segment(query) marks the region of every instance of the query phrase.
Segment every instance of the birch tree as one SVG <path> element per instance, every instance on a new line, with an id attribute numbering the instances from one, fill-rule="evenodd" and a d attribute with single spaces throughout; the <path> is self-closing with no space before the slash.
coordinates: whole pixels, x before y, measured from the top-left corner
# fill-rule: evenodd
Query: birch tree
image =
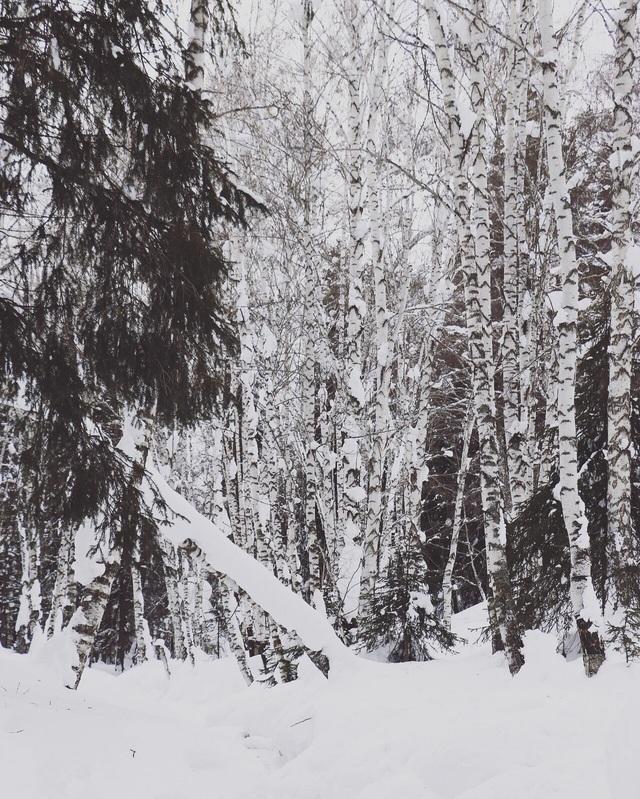
<path id="1" fill-rule="evenodd" d="M 41 599 L 40 582 L 38 574 L 39 564 L 39 542 L 37 532 L 31 524 L 28 528 L 24 523 L 20 523 L 18 527 L 21 547 L 22 573 L 22 588 L 20 600 L 18 617 L 16 621 L 16 631 L 19 639 L 23 641 L 22 647 L 28 649 L 40 620 L 41 612 Z"/>
<path id="2" fill-rule="evenodd" d="M 314 262 L 314 249 L 311 229 L 313 209 L 313 176 L 311 172 L 311 143 L 313 116 L 311 89 L 311 75 L 312 57 L 310 31 L 314 14 L 311 0 L 303 0 L 303 190 L 303 226 L 305 269 L 305 324 L 302 378 L 303 415 L 305 431 L 305 518 L 309 563 L 309 595 L 311 602 L 316 603 L 316 592 L 320 590 L 321 556 L 316 517 L 317 513 L 316 436 L 316 380 L 315 327 L 317 271 Z"/>
<path id="3" fill-rule="evenodd" d="M 100 572 L 83 590 L 80 604 L 69 621 L 69 633 L 74 649 L 74 659 L 70 665 L 71 675 L 67 683 L 68 687 L 76 689 L 79 684 L 84 670 L 91 656 L 94 644 L 109 598 L 113 584 L 122 562 L 122 543 L 108 539 L 103 543 L 104 553 L 100 555 L 100 541 L 94 559 L 101 559 Z M 136 496 L 144 478 L 151 440 L 153 411 L 149 411 L 146 415 L 133 420 L 130 430 L 124 432 L 131 440 L 123 439 L 122 445 L 130 452 L 131 471 L 128 489 L 128 499 L 123 510 L 121 535 L 133 535 L 137 518 Z"/>
<path id="4" fill-rule="evenodd" d="M 577 352 L 576 347 L 579 292 L 579 274 L 573 229 L 573 217 L 565 173 L 561 126 L 562 117 L 557 75 L 558 55 L 554 35 L 551 0 L 539 0 L 539 25 L 543 51 L 542 62 L 544 83 L 545 127 L 549 181 L 549 194 L 553 204 L 556 225 L 559 260 L 559 275 L 562 294 L 562 306 L 554 319 L 558 332 L 558 396 L 557 401 L 559 461 L 559 481 L 556 492 L 562 511 L 569 538 L 571 565 L 570 595 L 573 615 L 580 644 L 586 675 L 596 674 L 604 659 L 600 614 L 591 576 L 591 551 L 584 505 L 579 492 L 575 405 L 576 364 Z"/>
<path id="5" fill-rule="evenodd" d="M 361 458 L 360 454 L 361 412 L 365 401 L 362 365 L 362 342 L 364 318 L 367 310 L 363 292 L 363 279 L 365 264 L 365 246 L 366 240 L 364 162 L 364 128 L 363 87 L 364 83 L 362 27 L 364 18 L 363 7 L 355 0 L 346 0 L 344 9 L 348 33 L 349 59 L 347 80 L 349 104 L 348 129 L 349 142 L 348 199 L 349 232 L 347 318 L 345 346 L 346 360 L 346 402 L 343 448 L 345 532 L 351 542 L 359 536 L 359 508 L 366 494 L 360 483 Z"/>
<path id="6" fill-rule="evenodd" d="M 488 569 L 495 600 L 496 622 L 506 651 L 511 673 L 517 673 L 524 661 L 521 651 L 522 645 L 514 613 L 506 556 L 506 529 L 500 488 L 497 439 L 492 330 L 490 240 L 486 147 L 485 64 L 484 40 L 485 30 L 483 21 L 485 12 L 484 0 L 477 0 L 473 8 L 474 16 L 470 24 L 471 104 L 477 116 L 473 133 L 473 153 L 472 176 L 474 196 L 472 223 L 475 227 L 475 285 L 470 292 L 470 300 L 477 308 L 467 312 L 475 318 L 470 335 L 470 345 L 475 377 L 476 411 L 481 454 L 481 480 Z"/>
<path id="7" fill-rule="evenodd" d="M 632 96 L 635 58 L 634 48 L 638 2 L 633 0 L 621 0 L 616 23 L 616 35 L 613 136 L 611 163 L 613 178 L 612 236 L 610 258 L 611 267 L 609 288 L 611 303 L 610 317 L 609 372 L 607 417 L 608 425 L 607 462 L 608 475 L 607 496 L 608 533 L 615 549 L 615 587 L 622 618 L 613 622 L 617 626 L 631 627 L 624 635 L 637 638 L 638 619 L 625 618 L 632 608 L 637 609 L 637 572 L 638 550 L 632 512 L 632 403 L 631 384 L 633 359 L 634 309 L 634 276 L 632 263 L 634 248 L 631 207 L 632 169 L 634 161 Z"/>
<path id="8" fill-rule="evenodd" d="M 469 53 L 472 67 L 471 94 L 473 109 L 477 116 L 473 132 L 473 168 L 474 202 L 473 211 L 469 208 L 465 158 L 466 148 L 455 98 L 454 74 L 446 45 L 440 17 L 433 3 L 428 3 L 427 10 L 431 35 L 434 42 L 447 116 L 451 165 L 453 173 L 455 211 L 458 225 L 458 239 L 465 281 L 465 302 L 469 335 L 469 349 L 473 372 L 473 388 L 480 446 L 482 498 L 488 573 L 493 594 L 494 638 L 497 645 L 505 648 L 511 672 L 516 674 L 523 662 L 520 638 L 512 606 L 511 592 L 506 561 L 506 530 L 502 506 L 495 420 L 495 388 L 493 382 L 493 368 L 488 209 L 485 139 L 485 90 L 483 76 L 483 3 L 475 4 L 470 36 Z M 472 212 L 475 225 L 475 238 L 471 231 L 470 218 Z"/>
<path id="9" fill-rule="evenodd" d="M 511 8 L 509 31 L 512 39 L 508 46 L 508 61 L 510 69 L 507 83 L 504 146 L 504 302 L 502 344 L 504 411 L 507 463 L 510 487 L 511 511 L 516 516 L 523 503 L 528 497 L 532 488 L 529 473 L 530 454 L 527 450 L 528 436 L 528 406 L 527 387 L 523 378 L 526 374 L 526 355 L 521 357 L 520 350 L 526 351 L 522 327 L 523 302 L 525 298 L 525 262 L 526 242 L 523 235 L 522 202 L 521 198 L 524 187 L 524 153 L 526 144 L 527 90 L 527 47 L 530 39 L 532 3 L 524 0 L 520 4 L 514 3 Z"/>
<path id="10" fill-rule="evenodd" d="M 73 576 L 73 567 L 75 531 L 69 527 L 62 527 L 56 562 L 56 573 L 49 614 L 45 626 L 45 636 L 50 639 L 55 633 L 59 633 L 64 626 L 65 618 L 69 613 L 72 607 L 70 592 Z"/>
<path id="11" fill-rule="evenodd" d="M 609 605 L 610 634 L 633 657 L 637 557 L 634 526 L 632 390 L 635 201 L 633 39 L 638 0 L 622 0 L 618 19 L 613 110 L 606 95 L 576 94 L 582 80 L 576 65 L 581 37 L 559 51 L 546 0 L 537 15 L 544 50 L 537 57 L 533 1 L 519 0 L 505 9 L 479 1 L 461 5 L 298 1 L 292 6 L 269 0 L 237 19 L 245 47 L 214 50 L 212 36 L 225 28 L 221 5 L 184 0 L 190 18 L 184 50 L 160 24 L 149 31 L 159 85 L 141 68 L 142 92 L 109 71 L 115 53 L 138 66 L 135 36 L 99 16 L 112 57 L 89 48 L 100 67 L 80 89 L 88 109 L 59 90 L 78 81 L 76 41 L 62 30 L 58 57 L 30 60 L 48 36 L 37 16 L 24 21 L 38 46 L 25 49 L 12 31 L 3 69 L 25 70 L 38 103 L 25 103 L 16 78 L 0 101 L 0 179 L 19 224 L 0 237 L 2 402 L 0 519 L 0 630 L 3 645 L 26 649 L 31 638 L 68 635 L 76 651 L 70 686 L 95 658 L 124 667 L 151 657 L 195 660 L 195 652 L 234 657 L 245 682 L 281 683 L 296 677 L 298 656 L 306 650 L 324 672 L 343 644 L 384 651 L 389 660 L 423 659 L 450 645 L 453 610 L 487 598 L 492 641 L 514 674 L 522 664 L 520 626 L 558 627 L 575 618 L 564 652 L 582 647 L 588 674 L 596 671 L 603 655 L 598 602 Z M 69 102 L 82 130 L 96 133 L 62 158 L 58 143 L 75 130 L 53 111 Z M 61 205 L 47 205 L 57 184 L 99 225 L 74 212 L 74 228 L 59 224 Z M 39 250 L 36 218 L 49 242 L 65 241 L 61 270 L 51 273 L 62 255 Z M 95 28 L 83 9 L 61 0 L 67 22 Z M 586 27 L 588 4 L 580 3 L 559 36 Z M 244 207 L 263 204 L 270 211 L 240 230 Z M 609 398 L 595 386 L 609 363 Z M 572 78 L 564 99 L 558 90 L 559 74 Z M 109 158 L 92 148 L 105 135 Z M 50 92 L 51 73 L 66 78 Z M 92 127 L 105 111 L 104 131 Z"/>
<path id="12" fill-rule="evenodd" d="M 392 346 L 389 336 L 389 314 L 387 303 L 386 259 L 382 213 L 384 198 L 383 166 L 384 150 L 384 106 L 387 70 L 387 48 L 386 31 L 382 24 L 385 13 L 393 14 L 393 1 L 390 8 L 384 2 L 379 10 L 378 31 L 372 70 L 368 81 L 370 109 L 367 136 L 367 156 L 369 161 L 368 200 L 370 227 L 372 274 L 374 287 L 375 339 L 375 404 L 371 453 L 369 468 L 369 487 L 366 526 L 364 533 L 359 615 L 362 619 L 368 614 L 368 603 L 375 589 L 375 581 L 378 565 L 380 529 L 383 498 L 383 483 L 391 418 L 389 403 Z"/>

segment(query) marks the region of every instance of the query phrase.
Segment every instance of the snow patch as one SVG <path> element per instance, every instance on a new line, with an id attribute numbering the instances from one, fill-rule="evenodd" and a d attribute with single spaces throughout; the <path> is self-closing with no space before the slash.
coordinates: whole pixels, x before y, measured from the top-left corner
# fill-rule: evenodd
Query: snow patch
<path id="1" fill-rule="evenodd" d="M 637 719 L 640 712 L 640 663 L 627 666 L 611 657 L 596 677 L 586 680 L 580 659 L 568 662 L 555 652 L 555 636 L 532 631 L 525 634 L 525 666 L 515 678 L 510 677 L 502 655 L 491 656 L 489 642 L 476 643 L 487 622 L 486 605 L 477 605 L 452 618 L 453 632 L 470 642 L 459 654 L 424 663 L 391 664 L 353 659 L 357 666 L 326 681 L 305 658 L 300 664 L 300 680 L 270 689 L 257 684 L 247 688 L 231 659 L 212 661 L 198 659 L 195 665 L 171 661 L 171 679 L 167 679 L 160 662 L 150 662 L 118 675 L 106 667 L 88 669 L 78 693 L 61 688 L 48 654 L 24 656 L 0 649 L 2 700 L 0 716 L 0 766 L 3 776 L 3 795 L 25 799 L 108 799 L 137 796 L 143 799 L 180 799 L 214 794 L 230 799 L 488 799 L 598 799 L 637 796 Z"/>

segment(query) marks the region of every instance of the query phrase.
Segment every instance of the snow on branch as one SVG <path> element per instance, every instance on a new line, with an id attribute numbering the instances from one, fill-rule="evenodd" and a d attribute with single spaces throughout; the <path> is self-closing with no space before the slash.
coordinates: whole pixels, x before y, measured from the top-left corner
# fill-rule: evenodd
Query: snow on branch
<path id="1" fill-rule="evenodd" d="M 297 636 L 309 650 L 322 652 L 328 659 L 332 668 L 339 664 L 353 660 L 354 656 L 338 638 L 327 618 L 309 605 L 298 595 L 294 594 L 256 560 L 229 540 L 216 525 L 195 510 L 187 500 L 171 488 L 157 471 L 151 471 L 151 480 L 175 517 L 161 528 L 163 535 L 177 547 L 184 546 L 189 540 L 199 547 L 209 567 L 229 577 L 280 625 Z"/>

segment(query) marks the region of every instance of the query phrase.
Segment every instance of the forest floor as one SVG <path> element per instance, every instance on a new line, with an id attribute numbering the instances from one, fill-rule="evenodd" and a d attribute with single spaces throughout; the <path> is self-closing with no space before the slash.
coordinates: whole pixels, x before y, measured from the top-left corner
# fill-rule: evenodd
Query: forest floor
<path id="1" fill-rule="evenodd" d="M 526 666 L 513 680 L 500 656 L 492 657 L 487 644 L 474 644 L 485 613 L 480 605 L 456 617 L 457 631 L 472 641 L 456 654 L 427 663 L 386 664 L 360 659 L 325 680 L 308 662 L 302 664 L 299 681 L 271 689 L 255 684 L 247 690 L 231 659 L 172 665 L 174 673 L 169 681 L 156 662 L 117 675 L 95 667 L 88 671 L 77 694 L 65 688 L 52 661 L 0 650 L 0 794 L 8 799 L 214 799 L 502 799 L 636 799 L 640 794 L 637 766 L 640 750 L 640 666 L 608 661 L 595 679 L 584 678 L 579 661 L 568 663 L 555 652 L 555 638 L 539 633 L 526 634 Z"/>

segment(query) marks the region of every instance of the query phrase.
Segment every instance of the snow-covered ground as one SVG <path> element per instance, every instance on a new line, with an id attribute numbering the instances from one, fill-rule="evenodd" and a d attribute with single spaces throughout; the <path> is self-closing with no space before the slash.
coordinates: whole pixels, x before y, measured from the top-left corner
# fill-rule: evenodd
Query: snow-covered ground
<path id="1" fill-rule="evenodd" d="M 640 666 L 608 661 L 595 679 L 586 680 L 579 662 L 568 663 L 555 653 L 555 639 L 537 632 L 526 635 L 526 666 L 514 680 L 499 657 L 491 657 L 487 644 L 468 644 L 459 654 L 424 664 L 385 664 L 359 659 L 341 664 L 327 681 L 307 662 L 297 682 L 271 689 L 256 685 L 247 689 L 231 660 L 173 665 L 174 673 L 169 681 L 155 662 L 117 676 L 95 667 L 86 673 L 78 693 L 60 687 L 57 673 L 43 657 L 22 656 L 0 649 L 0 796 L 12 799 L 197 799 L 204 796 L 231 799 L 546 799 L 636 799 L 640 794 L 637 764 L 640 753 Z M 484 623 L 481 607 L 457 616 L 458 631 L 464 632 Z"/>

